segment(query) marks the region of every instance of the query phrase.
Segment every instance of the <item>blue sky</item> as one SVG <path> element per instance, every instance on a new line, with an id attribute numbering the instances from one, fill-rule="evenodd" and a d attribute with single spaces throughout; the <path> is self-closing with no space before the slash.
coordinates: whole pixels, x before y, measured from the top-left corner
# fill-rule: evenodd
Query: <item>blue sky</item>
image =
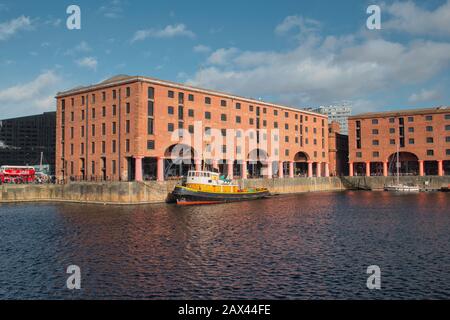
<path id="1" fill-rule="evenodd" d="M 0 119 L 55 110 L 54 96 L 57 91 L 98 82 L 117 74 L 143 75 L 210 88 L 299 107 L 312 107 L 344 100 L 353 101 L 355 112 L 441 105 L 449 105 L 450 97 L 450 0 L 415 1 L 388 1 L 382 2 L 354 0 L 340 1 L 202 1 L 155 1 L 121 0 L 95 1 L 0 1 Z M 382 30 L 367 30 L 366 25 L 366 9 L 371 3 L 381 6 Z M 66 26 L 66 9 L 71 3 L 81 7 L 82 30 L 68 30 Z"/>

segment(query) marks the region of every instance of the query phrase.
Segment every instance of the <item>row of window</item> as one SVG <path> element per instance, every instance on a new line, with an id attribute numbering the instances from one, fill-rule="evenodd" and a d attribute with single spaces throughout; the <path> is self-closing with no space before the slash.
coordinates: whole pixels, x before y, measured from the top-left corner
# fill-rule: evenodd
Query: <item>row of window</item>
<path id="1" fill-rule="evenodd" d="M 434 127 L 432 126 L 426 126 L 426 131 L 428 132 L 432 132 L 434 131 Z M 374 135 L 378 135 L 379 133 L 379 129 L 372 129 L 372 134 Z M 395 128 L 389 128 L 389 133 L 391 134 L 395 134 L 396 130 Z M 408 127 L 408 132 L 412 133 L 415 132 L 415 128 L 413 127 Z M 446 131 L 450 131 L 450 125 L 445 125 L 445 129 Z M 403 128 L 400 128 L 400 133 L 403 133 Z"/>
<path id="2" fill-rule="evenodd" d="M 130 87 L 126 87 L 125 92 L 127 98 L 131 96 L 131 89 Z M 101 94 L 102 98 L 102 102 L 105 102 L 107 98 L 107 94 L 104 90 Z M 117 90 L 113 88 L 112 93 L 112 97 L 114 100 L 117 99 Z M 66 103 L 65 105 L 66 100 L 62 98 L 61 103 L 62 111 L 65 111 Z M 96 103 L 96 94 L 94 93 L 95 94 L 91 94 L 91 103 L 94 104 Z M 86 97 L 88 96 L 82 95 L 81 98 L 81 105 L 85 105 L 86 103 Z M 75 98 L 71 98 L 71 106 L 73 107 L 75 104 Z"/>
<path id="3" fill-rule="evenodd" d="M 147 149 L 152 151 L 155 147 L 155 141 L 153 140 L 148 140 L 147 143 Z M 116 140 L 112 140 L 111 145 L 111 150 L 112 154 L 117 152 L 117 142 Z M 130 152 L 130 140 L 126 138 L 125 143 L 125 152 Z M 80 154 L 84 156 L 85 150 L 85 146 L 84 142 L 80 142 Z M 101 145 L 101 153 L 106 153 L 106 142 L 102 140 Z M 91 142 L 91 153 L 94 154 L 96 153 L 96 142 Z M 74 156 L 74 144 L 70 144 L 70 155 Z"/>
<path id="4" fill-rule="evenodd" d="M 379 158 L 380 156 L 380 152 L 376 151 L 373 151 L 372 153 L 372 157 L 375 158 Z M 428 149 L 426 152 L 427 156 L 434 156 L 434 150 L 432 149 Z M 357 152 L 356 153 L 356 158 L 362 158 L 363 153 L 359 151 Z M 450 155 L 450 149 L 446 149 L 446 155 Z"/>
<path id="5" fill-rule="evenodd" d="M 426 143 L 434 143 L 434 138 L 432 137 L 426 137 Z M 372 145 L 377 146 L 379 145 L 379 140 L 372 140 Z M 409 144 L 415 144 L 415 139 L 413 138 L 409 138 L 408 140 Z M 396 140 L 394 139 L 390 139 L 390 143 L 391 145 L 395 145 L 396 144 Z M 450 142 L 450 136 L 446 136 L 446 142 Z"/>
<path id="6" fill-rule="evenodd" d="M 184 101 L 184 93 L 179 92 L 178 95 L 178 103 L 183 105 Z M 203 102 L 207 105 L 211 105 L 212 101 L 211 97 L 205 97 Z M 175 99 L 175 92 L 172 90 L 168 90 L 168 98 Z M 222 99 L 219 104 L 223 107 L 227 107 L 228 101 Z M 188 101 L 194 102 L 195 98 L 193 94 L 188 94 Z M 241 110 L 242 106 L 240 102 L 236 102 L 234 107 L 238 110 Z M 303 119 L 308 122 L 308 116 L 299 115 L 302 123 Z M 257 106 L 256 111 L 258 117 L 261 111 L 261 107 Z M 249 111 L 252 112 L 256 109 L 255 108 L 253 105 L 249 105 Z M 267 108 L 262 106 L 262 113 L 267 115 Z M 273 115 L 278 116 L 279 110 L 273 110 Z M 284 111 L 285 118 L 289 118 L 289 112 Z M 317 122 L 317 118 L 313 116 L 313 122 L 315 123 Z M 325 121 L 326 120 L 322 119 L 322 125 L 325 125 Z M 295 114 L 295 119 L 298 120 L 298 114 Z"/>
<path id="7" fill-rule="evenodd" d="M 426 115 L 425 118 L 426 121 L 431 121 L 433 120 L 433 116 L 431 115 Z M 408 122 L 414 122 L 415 118 L 412 116 L 408 116 L 410 117 L 407 117 Z M 372 119 L 372 124 L 375 125 L 379 124 L 379 120 L 377 119 Z M 444 116 L 445 120 L 450 120 L 450 114 L 447 114 Z M 389 118 L 389 123 L 395 123 L 395 119 L 397 118 Z M 399 118 L 399 121 L 402 122 L 403 118 Z"/>
<path id="8" fill-rule="evenodd" d="M 111 172 L 114 176 L 116 173 L 117 168 L 117 164 L 116 160 L 111 160 Z M 96 163 L 97 162 L 93 161 L 91 163 L 91 174 L 94 175 L 96 174 Z M 70 163 L 70 175 L 74 175 L 74 163 L 72 160 Z M 105 171 L 106 169 L 106 158 L 104 161 L 103 166 L 101 169 L 101 171 Z M 85 170 L 84 165 L 84 161 L 82 161 L 80 171 L 84 172 L 83 171 Z"/>
<path id="9" fill-rule="evenodd" d="M 126 115 L 131 113 L 131 108 L 130 103 L 126 103 L 125 108 Z M 113 116 L 117 116 L 117 107 L 116 105 L 112 105 L 111 111 L 112 115 Z M 91 111 L 91 117 L 92 119 L 96 119 L 96 108 L 92 108 Z M 102 108 L 102 117 L 106 117 L 107 115 L 107 109 L 104 105 Z M 70 114 L 70 121 L 75 121 L 75 113 L 72 111 Z M 81 110 L 81 120 L 85 120 L 85 110 Z M 65 113 L 63 113 L 62 119 L 65 120 L 65 116 L 64 118 Z"/>
<path id="10" fill-rule="evenodd" d="M 131 132 L 131 127 L 130 120 L 126 120 L 125 123 L 125 133 L 128 134 Z M 116 122 L 112 122 L 111 127 L 111 132 L 113 135 L 117 134 L 117 124 Z M 96 135 L 96 125 L 92 123 L 91 128 L 91 134 L 94 138 Z M 101 133 L 102 135 L 106 135 L 106 123 L 102 123 L 101 128 Z M 80 135 L 81 137 L 85 137 L 85 126 L 81 126 L 80 129 Z M 70 138 L 73 139 L 74 137 L 74 127 L 70 127 Z M 63 129 L 63 133 L 62 136 L 64 140 L 64 127 Z"/>

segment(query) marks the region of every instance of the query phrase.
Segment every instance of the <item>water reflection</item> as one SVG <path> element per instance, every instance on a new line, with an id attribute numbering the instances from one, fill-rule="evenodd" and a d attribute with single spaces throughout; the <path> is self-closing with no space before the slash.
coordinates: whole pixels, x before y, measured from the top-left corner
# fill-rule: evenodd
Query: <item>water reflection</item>
<path id="1" fill-rule="evenodd" d="M 450 216 L 447 208 L 450 198 L 449 194 L 439 193 L 400 195 L 382 192 L 348 192 L 344 193 L 315 193 L 294 195 L 258 201 L 199 207 L 179 207 L 172 205 L 155 205 L 130 207 L 69 204 L 5 205 L 0 207 L 0 298 L 138 298 L 147 299 L 166 298 L 207 299 L 272 298 L 278 299 L 319 298 L 448 298 L 450 294 L 450 277 L 448 273 L 450 265 Z M 71 264 L 80 265 L 82 272 L 82 290 L 77 293 L 64 290 L 66 276 L 64 268 Z M 377 263 L 382 269 L 382 291 L 373 292 L 366 289 L 366 267 Z"/>

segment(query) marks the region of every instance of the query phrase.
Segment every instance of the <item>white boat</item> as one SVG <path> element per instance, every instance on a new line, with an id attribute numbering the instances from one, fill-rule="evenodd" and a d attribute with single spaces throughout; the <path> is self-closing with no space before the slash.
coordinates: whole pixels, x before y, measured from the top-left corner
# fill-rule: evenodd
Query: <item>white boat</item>
<path id="1" fill-rule="evenodd" d="M 384 187 L 385 192 L 386 191 L 397 192 L 419 192 L 420 190 L 419 186 L 415 185 L 408 185 L 400 184 L 399 178 L 400 174 L 400 165 L 401 167 L 399 160 L 399 145 L 397 144 L 396 166 L 396 167 L 397 171 L 397 173 L 396 171 L 397 180 L 395 184 L 388 185 Z"/>
<path id="2" fill-rule="evenodd" d="M 405 192 L 419 192 L 420 190 L 419 186 L 417 186 L 411 185 L 413 186 L 399 184 L 395 184 L 393 185 L 385 186 L 385 191 Z"/>

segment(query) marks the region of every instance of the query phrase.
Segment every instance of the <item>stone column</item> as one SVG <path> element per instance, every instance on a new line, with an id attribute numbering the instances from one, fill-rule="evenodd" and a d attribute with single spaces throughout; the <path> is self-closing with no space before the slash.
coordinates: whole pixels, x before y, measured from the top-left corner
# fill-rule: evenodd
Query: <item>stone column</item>
<path id="1" fill-rule="evenodd" d="M 295 162 L 291 161 L 289 163 L 289 176 L 290 178 L 294 178 L 294 163 Z"/>
<path id="2" fill-rule="evenodd" d="M 158 157 L 157 160 L 157 181 L 162 182 L 164 181 L 164 158 L 160 157 Z"/>
<path id="3" fill-rule="evenodd" d="M 383 176 L 386 177 L 388 176 L 388 162 L 384 161 L 386 162 L 383 162 Z"/>
<path id="4" fill-rule="evenodd" d="M 325 177 L 329 177 L 330 176 L 329 167 L 329 163 L 325 163 Z"/>
<path id="5" fill-rule="evenodd" d="M 278 174 L 279 178 L 284 178 L 284 172 L 283 161 L 279 161 L 278 166 Z"/>
<path id="6" fill-rule="evenodd" d="M 369 162 L 367 162 L 365 163 L 366 167 L 366 176 L 369 177 L 371 176 L 370 164 L 372 163 Z"/>
<path id="7" fill-rule="evenodd" d="M 317 162 L 316 169 L 316 175 L 317 177 L 321 177 L 321 164 L 322 164 L 321 162 Z"/>
<path id="8" fill-rule="evenodd" d="M 441 160 L 436 161 L 438 162 L 438 174 L 439 176 L 443 176 L 444 175 L 443 168 L 443 161 Z"/>
<path id="9" fill-rule="evenodd" d="M 424 172 L 424 161 L 422 160 L 418 160 L 419 166 L 419 176 L 423 177 L 425 175 Z"/>
<path id="10" fill-rule="evenodd" d="M 230 178 L 233 178 L 234 176 L 234 161 L 232 160 L 228 160 L 227 163 L 228 168 L 227 169 L 227 173 Z"/>
<path id="11" fill-rule="evenodd" d="M 308 163 L 308 177 L 311 177 L 309 178 L 313 177 L 313 164 L 310 160 Z"/>
<path id="12" fill-rule="evenodd" d="M 142 159 L 144 158 L 140 156 L 136 156 L 134 157 L 135 161 L 135 181 L 137 181 L 142 182 L 143 180 L 142 163 Z"/>
<path id="13" fill-rule="evenodd" d="M 353 162 L 349 162 L 349 176 L 352 177 L 354 176 L 354 171 Z"/>
<path id="14" fill-rule="evenodd" d="M 247 162 L 246 160 L 242 160 L 241 167 L 241 178 L 243 179 L 247 179 Z"/>

